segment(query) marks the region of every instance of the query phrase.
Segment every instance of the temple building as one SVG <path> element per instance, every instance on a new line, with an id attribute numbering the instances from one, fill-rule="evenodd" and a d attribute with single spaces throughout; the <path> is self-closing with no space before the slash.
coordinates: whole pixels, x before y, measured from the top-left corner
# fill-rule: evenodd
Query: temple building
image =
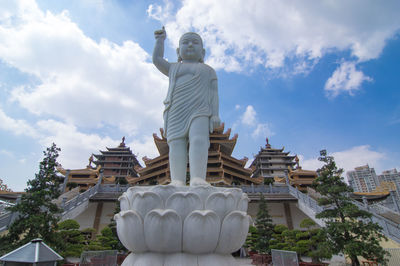
<path id="1" fill-rule="evenodd" d="M 288 171 L 288 167 L 294 168 L 296 162 L 294 161 L 296 156 L 289 155 L 290 152 L 284 152 L 284 147 L 280 149 L 276 149 L 271 147 L 271 146 L 267 137 L 265 148 L 261 147 L 259 153 L 255 157 L 253 161 L 249 167 L 253 169 L 252 178 L 262 178 L 264 181 L 264 183 L 273 183 L 275 178 L 276 179 L 286 178 L 285 171 Z"/>
<path id="2" fill-rule="evenodd" d="M 290 168 L 289 166 L 288 177 L 290 185 L 291 185 L 295 187 L 299 190 L 304 193 L 308 193 L 308 188 L 312 186 L 313 181 L 318 177 L 317 172 L 312 170 L 304 170 L 299 164 L 299 158 L 295 155 L 295 160 L 297 165 L 295 169 Z"/>
<path id="3" fill-rule="evenodd" d="M 68 178 L 66 186 L 65 191 L 71 190 L 76 187 L 79 187 L 79 191 L 84 191 L 95 185 L 98 182 L 100 173 L 101 165 L 96 168 L 91 167 L 89 162 L 89 164 L 86 168 L 78 169 L 65 169 L 60 165 L 57 166 L 57 171 L 63 175 Z M 89 160 L 90 162 L 90 157 Z"/>
<path id="4" fill-rule="evenodd" d="M 89 163 L 86 168 L 78 169 L 64 169 L 60 164 L 57 168 L 57 171 L 68 178 L 65 190 L 68 191 L 78 186 L 80 191 L 86 190 L 93 186 L 98 182 L 101 170 L 103 174 L 102 183 L 109 184 L 113 184 L 120 181 L 121 179 L 125 179 L 128 183 L 132 183 L 138 176 L 135 170 L 135 167 L 141 167 L 136 157 L 132 152 L 130 148 L 125 146 L 125 137 L 123 137 L 121 142 L 117 148 L 106 148 L 106 151 L 100 151 L 101 154 L 92 154 L 89 159 Z M 95 163 L 95 167 L 91 165 Z M 96 160 L 93 160 L 95 156 Z"/>
<path id="5" fill-rule="evenodd" d="M 97 159 L 92 162 L 98 167 L 100 166 L 103 170 L 103 174 L 105 178 L 113 177 L 117 179 L 122 178 L 132 179 L 138 176 L 135 167 L 140 165 L 136 157 L 132 152 L 129 147 L 126 147 L 125 142 L 125 137 L 123 137 L 121 142 L 118 147 L 112 148 L 107 148 L 106 146 L 107 151 L 100 151 L 101 154 L 92 154 Z"/>
<path id="6" fill-rule="evenodd" d="M 251 178 L 251 169 L 244 168 L 248 158 L 238 159 L 231 156 L 237 140 L 238 136 L 237 134 L 230 138 L 231 128 L 224 132 L 224 124 L 223 124 L 210 135 L 210 146 L 208 154 L 208 159 L 206 179 L 210 184 L 217 186 L 243 185 L 258 184 L 262 183 L 262 178 Z M 171 181 L 169 165 L 169 150 L 166 138 L 163 137 L 163 130 L 159 129 L 162 137 L 158 137 L 157 134 L 153 134 L 154 141 L 160 155 L 158 157 L 151 159 L 144 157 L 143 160 L 145 164 L 144 168 L 137 167 L 136 169 L 140 177 L 135 180 L 134 183 L 143 185 L 167 184 Z M 187 175 L 189 178 L 189 164 L 187 170 Z"/>

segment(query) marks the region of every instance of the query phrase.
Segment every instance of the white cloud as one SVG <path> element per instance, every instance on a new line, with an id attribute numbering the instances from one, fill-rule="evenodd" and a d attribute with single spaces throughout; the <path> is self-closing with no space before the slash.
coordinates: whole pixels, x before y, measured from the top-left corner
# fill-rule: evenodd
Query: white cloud
<path id="1" fill-rule="evenodd" d="M 0 109 L 0 129 L 6 129 L 16 135 L 26 135 L 32 137 L 38 141 L 43 148 L 48 147 L 55 142 L 62 150 L 60 154 L 59 161 L 63 166 L 70 169 L 77 168 L 84 168 L 88 159 L 92 153 L 99 153 L 99 149 L 104 149 L 107 147 L 116 147 L 122 140 L 115 140 L 107 136 L 103 137 L 97 134 L 88 134 L 80 132 L 76 126 L 70 123 L 65 123 L 53 120 L 39 120 L 36 124 L 32 125 L 23 120 L 16 120 L 8 116 Z M 141 158 L 145 155 L 150 157 L 154 157 L 158 155 L 152 136 L 137 137 L 131 142 L 127 144 L 138 157 L 138 160 L 142 163 Z M 11 158 L 15 157 L 12 152 L 2 149 L 0 153 L 1 154 Z M 26 158 L 21 158 L 18 160 L 21 164 L 26 162 Z"/>
<path id="2" fill-rule="evenodd" d="M 347 92 L 352 96 L 353 92 L 361 89 L 361 84 L 365 81 L 372 81 L 372 78 L 367 76 L 362 72 L 356 69 L 355 62 L 343 62 L 334 72 L 330 78 L 327 81 L 324 88 L 329 97 L 335 97 L 342 92 Z"/>
<path id="3" fill-rule="evenodd" d="M 33 137 L 45 148 L 54 142 L 62 149 L 59 160 L 66 168 L 84 168 L 91 153 L 98 153 L 100 149 L 117 146 L 121 142 L 101 133 L 110 129 L 127 136 L 127 141 L 134 139 L 129 145 L 135 154 L 155 156 L 156 150 L 151 134 L 162 125 L 162 101 L 166 94 L 168 83 L 167 78 L 156 70 L 146 51 L 133 41 L 126 41 L 119 45 L 105 39 L 98 42 L 86 36 L 78 26 L 71 20 L 67 11 L 56 14 L 49 11 L 41 11 L 34 0 L 18 1 L 0 1 L 0 61 L 22 72 L 34 77 L 36 83 L 31 83 L 11 89 L 10 99 L 35 115 L 37 122 L 13 118 L 0 109 L 0 130 L 10 131 L 14 134 Z M 100 12 L 104 3 L 100 1 L 87 0 L 86 5 L 97 5 Z M 84 133 L 94 131 L 100 132 L 94 134 Z"/>
<path id="4" fill-rule="evenodd" d="M 241 115 L 239 121 L 235 121 L 234 126 L 231 128 L 235 130 L 235 128 L 240 124 L 245 125 L 247 129 L 251 129 L 252 131 L 250 135 L 251 135 L 253 139 L 255 139 L 261 136 L 264 137 L 269 137 L 273 135 L 274 135 L 274 133 L 271 129 L 271 125 L 267 123 L 260 123 L 257 117 L 257 113 L 252 105 L 248 105 L 246 108 L 245 112 Z M 237 110 L 241 107 L 237 105 L 236 111 Z"/>
<path id="5" fill-rule="evenodd" d="M 38 133 L 35 128 L 30 125 L 27 121 L 20 119 L 15 119 L 11 117 L 4 113 L 4 112 L 1 108 L 0 111 L 0 129 L 4 130 L 9 131 L 16 135 L 22 135 L 32 137 L 38 137 Z"/>
<path id="6" fill-rule="evenodd" d="M 230 1 L 228 5 L 225 1 L 205 0 L 201 1 L 191 0 L 182 1 L 181 6 L 177 9 L 172 8 L 171 1 L 166 0 L 163 5 L 151 5 L 148 10 L 150 17 L 160 20 L 166 27 L 169 38 L 176 48 L 180 36 L 183 32 L 191 30 L 199 32 L 204 39 L 209 54 L 208 61 L 214 68 L 223 68 L 228 71 L 244 71 L 250 67 L 260 65 L 270 69 L 283 67 L 287 61 L 295 61 L 292 71 L 296 73 L 306 70 L 325 54 L 335 50 L 345 51 L 350 50 L 352 54 L 359 61 L 364 61 L 376 58 L 380 55 L 386 41 L 394 36 L 400 27 L 400 17 L 398 13 L 400 2 L 395 0 L 387 1 L 383 4 L 374 0 L 334 1 L 292 1 L 288 0 L 274 1 Z"/>
<path id="7" fill-rule="evenodd" d="M 265 124 L 259 123 L 261 124 L 257 124 L 257 126 L 254 131 L 253 130 L 252 136 L 254 139 L 260 136 L 264 137 L 268 137 L 274 135 L 274 134 L 271 129 L 269 125 L 270 124 Z"/>
<path id="8" fill-rule="evenodd" d="M 352 170 L 356 167 L 368 164 L 370 167 L 379 168 L 383 162 L 386 156 L 385 154 L 377 151 L 372 150 L 369 145 L 362 145 L 353 147 L 347 150 L 335 152 L 327 155 L 333 156 L 338 167 L 343 168 L 345 172 Z M 300 165 L 305 169 L 311 170 L 315 170 L 321 167 L 324 164 L 316 159 L 318 158 L 306 159 L 300 155 L 299 157 L 300 161 Z"/>
<path id="9" fill-rule="evenodd" d="M 51 120 L 42 120 L 37 123 L 38 128 L 47 136 L 40 139 L 40 142 L 43 147 L 49 147 L 54 141 L 61 150 L 59 162 L 66 168 L 84 168 L 88 159 L 92 153 L 99 154 L 99 149 L 104 150 L 108 147 L 117 147 L 121 141 L 120 139 L 115 140 L 107 136 L 103 137 L 97 134 L 86 134 L 81 132 L 73 125 Z M 156 154 L 153 139 L 150 137 L 146 137 L 142 140 L 137 138 L 134 141 L 127 144 L 136 155 L 139 154 L 151 156 Z M 126 141 L 130 141 L 128 137 Z"/>
<path id="10" fill-rule="evenodd" d="M 14 154 L 10 151 L 2 149 L 0 150 L 0 154 L 7 156 L 7 157 L 12 158 L 14 157 Z"/>
<path id="11" fill-rule="evenodd" d="M 241 120 L 242 124 L 251 126 L 255 125 L 256 121 L 256 111 L 255 111 L 253 106 L 252 105 L 248 105 L 244 113 L 241 118 Z"/>
<path id="12" fill-rule="evenodd" d="M 14 88 L 12 92 L 12 99 L 30 112 L 40 116 L 45 115 L 71 123 L 79 127 L 89 128 L 106 126 L 117 127 L 127 135 L 137 135 L 139 130 L 146 134 L 151 134 L 154 128 L 158 128 L 162 123 L 162 99 L 166 94 L 167 86 L 167 79 L 160 73 L 156 69 L 150 61 L 150 57 L 138 44 L 128 40 L 120 46 L 105 39 L 97 42 L 86 36 L 76 24 L 71 21 L 67 11 L 55 15 L 49 11 L 43 12 L 39 9 L 34 1 L 11 1 L 17 3 L 0 6 L 0 59 L 21 71 L 34 76 L 39 80 L 38 85 L 34 84 Z"/>

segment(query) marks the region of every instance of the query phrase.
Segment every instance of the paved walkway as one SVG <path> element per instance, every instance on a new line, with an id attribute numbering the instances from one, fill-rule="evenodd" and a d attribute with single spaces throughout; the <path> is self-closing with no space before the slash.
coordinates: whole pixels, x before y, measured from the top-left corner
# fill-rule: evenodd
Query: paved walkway
<path id="1" fill-rule="evenodd" d="M 255 265 L 251 264 L 252 260 L 253 259 L 245 258 L 235 258 L 238 263 L 238 266 L 253 266 Z"/>
<path id="2" fill-rule="evenodd" d="M 329 262 L 329 265 L 332 266 L 345 266 L 346 264 L 344 259 L 343 256 L 337 256 L 335 254 Z M 251 264 L 252 260 L 253 259 L 247 258 L 235 258 L 238 263 L 238 266 L 253 266 L 255 265 Z"/>

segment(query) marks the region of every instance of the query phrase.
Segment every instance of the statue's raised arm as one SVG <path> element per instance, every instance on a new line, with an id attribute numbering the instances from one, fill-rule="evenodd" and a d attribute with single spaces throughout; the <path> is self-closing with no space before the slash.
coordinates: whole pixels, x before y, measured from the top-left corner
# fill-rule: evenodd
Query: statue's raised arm
<path id="1" fill-rule="evenodd" d="M 170 63 L 164 59 L 164 42 L 166 38 L 166 32 L 164 27 L 162 27 L 162 29 L 154 32 L 154 37 L 155 35 L 156 42 L 153 53 L 153 62 L 159 71 L 168 76 L 170 65 Z"/>

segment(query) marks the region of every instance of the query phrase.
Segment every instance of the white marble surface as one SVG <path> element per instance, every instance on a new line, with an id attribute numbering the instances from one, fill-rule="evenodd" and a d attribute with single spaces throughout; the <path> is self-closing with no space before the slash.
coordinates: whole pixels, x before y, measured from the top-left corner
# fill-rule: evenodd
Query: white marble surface
<path id="1" fill-rule="evenodd" d="M 187 187 L 170 185 L 160 186 L 132 187 L 120 197 L 121 207 L 121 212 L 115 215 L 118 235 L 124 246 L 133 253 L 124 262 L 123 266 L 154 265 L 234 265 L 236 262 L 230 254 L 242 246 L 247 236 L 250 219 L 246 212 L 248 200 L 247 195 L 236 188 L 220 188 L 208 186 Z"/>
<path id="2" fill-rule="evenodd" d="M 179 41 L 179 46 L 177 50 L 178 62 L 170 62 L 164 58 L 164 42 L 167 35 L 164 27 L 154 33 L 156 41 L 153 53 L 153 62 L 159 71 L 169 77 L 169 85 L 166 98 L 164 102 L 165 106 L 164 113 L 164 135 L 167 139 L 169 147 L 169 162 L 172 184 L 183 186 L 186 182 L 186 171 L 188 160 L 190 167 L 190 186 L 206 185 L 206 175 L 209 143 L 209 133 L 220 125 L 217 75 L 214 69 L 208 65 L 204 64 L 205 51 L 201 37 L 197 33 L 190 32 L 183 34 Z"/>

